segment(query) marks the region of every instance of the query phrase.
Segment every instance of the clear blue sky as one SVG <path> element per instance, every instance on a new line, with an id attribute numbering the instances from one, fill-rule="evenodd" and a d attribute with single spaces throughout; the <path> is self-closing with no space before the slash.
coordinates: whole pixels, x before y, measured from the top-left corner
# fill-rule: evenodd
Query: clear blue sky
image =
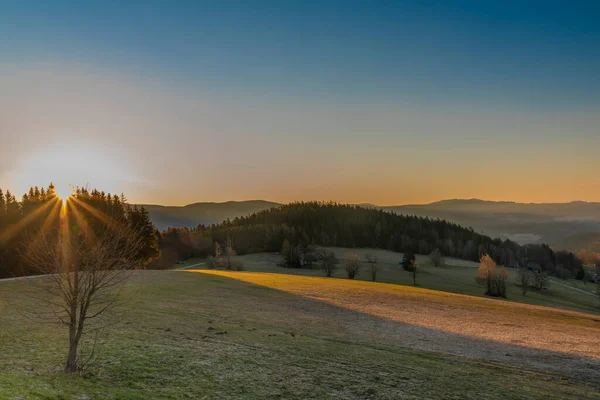
<path id="1" fill-rule="evenodd" d="M 282 185 L 283 176 L 270 183 L 281 188 L 264 193 L 274 200 L 292 200 L 298 197 L 391 203 L 428 201 L 446 197 L 515 197 L 528 183 L 493 190 L 480 181 L 480 193 L 468 185 L 461 189 L 436 181 L 433 167 L 421 177 L 439 190 L 425 190 L 416 179 L 389 172 L 399 167 L 392 160 L 394 147 L 400 155 L 407 148 L 426 148 L 414 162 L 433 156 L 435 168 L 447 165 L 439 176 L 463 178 L 482 161 L 477 153 L 488 152 L 495 158 L 503 157 L 509 165 L 491 165 L 490 175 L 506 186 L 515 172 L 528 167 L 521 159 L 531 157 L 545 168 L 524 173 L 529 182 L 544 171 L 560 179 L 596 165 L 589 146 L 598 144 L 600 97 L 600 3 L 592 1 L 378 1 L 224 1 L 212 2 L 190 1 L 0 1 L 0 84 L 7 85 L 0 97 L 13 116 L 0 135 L 44 135 L 39 127 L 57 125 L 62 129 L 47 129 L 57 142 L 86 147 L 98 144 L 98 136 L 118 134 L 100 130 L 78 138 L 79 122 L 69 127 L 64 110 L 45 111 L 43 103 L 52 98 L 65 104 L 77 103 L 76 89 L 61 92 L 60 87 L 45 87 L 55 81 L 70 87 L 98 87 L 105 97 L 83 111 L 96 126 L 113 118 L 109 112 L 99 116 L 99 108 L 124 96 L 118 81 L 130 86 L 125 93 L 138 101 L 159 99 L 147 109 L 160 109 L 170 121 L 185 121 L 182 126 L 172 122 L 173 132 L 142 130 L 157 113 L 131 112 L 134 126 L 115 123 L 102 129 L 124 130 L 117 135 L 130 143 L 144 138 L 153 143 L 142 149 L 156 159 L 162 147 L 190 158 L 190 145 L 209 150 L 207 158 L 224 172 L 178 198 L 160 192 L 151 184 L 151 175 L 136 174 L 134 181 L 141 182 L 133 194 L 135 198 L 176 203 L 197 200 L 264 197 L 241 182 L 262 177 L 291 158 L 287 174 L 312 173 L 311 168 L 328 168 L 318 156 L 308 168 L 290 147 L 337 144 L 332 177 L 340 178 L 346 173 L 356 175 L 356 189 L 342 179 L 318 182 L 301 178 L 299 190 Z M 396 181 L 392 195 L 371 192 L 368 174 L 346 164 L 348 159 L 363 154 L 365 148 L 374 149 L 372 174 L 381 169 L 388 171 L 382 179 Z M 256 148 L 252 157 L 235 148 L 251 141 L 240 137 L 253 136 L 279 153 L 271 166 L 264 166 L 266 151 Z M 571 194 L 585 200 L 600 200 L 599 184 L 586 172 L 577 187 L 591 186 Z M 216 156 L 220 142 L 232 148 L 241 177 Z M 48 118 L 36 124 L 14 117 L 14 110 L 22 110 L 25 103 Z M 570 200 L 562 194 L 544 191 L 540 197 L 523 195 L 521 200 Z M 552 173 L 549 159 L 562 155 L 570 165 Z M 228 192 L 214 182 L 231 179 L 241 189 Z M 450 145 L 465 163 L 451 168 Z M 531 146 L 538 141 L 546 142 L 544 161 Z M 205 125 L 191 117 L 206 111 L 211 122 Z M 183 193 L 184 181 L 175 180 L 169 190 Z M 15 173 L 1 163 L 7 184 Z M 146 169 L 143 160 L 133 160 L 135 169 Z M 409 186 L 413 195 L 407 196 L 398 188 Z M 9 99 L 15 95 L 22 100 L 18 107 Z M 127 115 L 127 103 L 117 110 Z M 191 171 L 182 175 L 188 180 L 194 176 Z M 33 82 L 43 82 L 41 92 Z M 167 139 L 181 143 L 165 145 Z M 380 159 L 390 157 L 389 166 Z M 511 156 L 510 148 L 521 149 Z M 199 124 L 197 133 L 189 126 Z"/>

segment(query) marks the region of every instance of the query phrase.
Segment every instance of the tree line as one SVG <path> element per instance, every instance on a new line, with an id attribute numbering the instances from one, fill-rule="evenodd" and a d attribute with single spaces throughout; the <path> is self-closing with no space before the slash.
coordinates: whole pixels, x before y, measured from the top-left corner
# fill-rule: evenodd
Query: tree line
<path id="1" fill-rule="evenodd" d="M 63 201 L 57 197 L 54 185 L 50 184 L 47 188 L 33 187 L 18 200 L 11 191 L 0 189 L 0 278 L 37 274 L 40 270 L 27 259 L 28 245 L 34 237 L 42 232 L 57 235 L 63 209 Z M 160 233 L 156 230 L 146 209 L 142 207 L 130 206 L 124 196 L 113 195 L 95 189 L 75 188 L 71 196 L 71 201 L 75 217 L 69 222 L 72 229 L 81 231 L 88 229 L 99 234 L 110 222 L 141 233 L 143 243 L 134 258 L 141 267 L 160 256 L 159 242 Z"/>
<path id="2" fill-rule="evenodd" d="M 290 246 L 292 252 L 301 253 L 310 245 L 357 248 L 368 247 L 417 254 L 429 254 L 437 252 L 445 256 L 477 261 L 486 253 L 500 265 L 539 269 L 558 277 L 584 279 L 585 273 L 581 259 L 569 252 L 555 251 L 547 244 L 521 246 L 509 240 L 493 239 L 468 228 L 444 220 L 398 214 L 380 210 L 329 202 L 297 202 L 211 225 L 199 225 L 195 228 L 173 228 L 160 232 L 156 230 L 146 209 L 129 205 L 125 197 L 85 188 L 75 188 L 72 196 L 81 215 L 77 223 L 86 224 L 97 230 L 104 226 L 107 216 L 142 231 L 145 244 L 138 255 L 140 263 L 151 268 L 170 268 L 179 260 L 214 255 L 215 242 L 224 247 L 229 239 L 238 255 L 262 252 L 281 252 L 284 245 Z M 60 206 L 53 184 L 45 188 L 33 187 L 18 201 L 12 192 L 0 190 L 0 277 L 11 277 L 36 273 L 22 256 L 24 243 L 31 234 L 42 229 L 53 229 L 59 222 Z"/>

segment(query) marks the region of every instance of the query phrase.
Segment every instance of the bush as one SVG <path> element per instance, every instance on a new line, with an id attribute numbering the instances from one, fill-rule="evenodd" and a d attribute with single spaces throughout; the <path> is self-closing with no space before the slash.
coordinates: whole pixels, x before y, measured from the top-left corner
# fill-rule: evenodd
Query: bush
<path id="1" fill-rule="evenodd" d="M 333 252 L 329 252 L 331 253 L 325 255 L 323 259 L 323 268 L 325 272 L 327 277 L 331 277 L 335 269 L 338 262 L 338 261 Z"/>
<path id="2" fill-rule="evenodd" d="M 345 269 L 347 273 L 348 279 L 353 279 L 359 275 L 360 269 L 360 256 L 355 253 L 350 253 L 346 256 L 345 265 Z"/>
<path id="3" fill-rule="evenodd" d="M 417 286 L 416 285 L 417 265 L 415 255 L 410 252 L 406 252 L 403 257 L 403 269 L 407 271 L 412 273 L 413 279 L 413 285 Z"/>
<path id="4" fill-rule="evenodd" d="M 444 259 L 439 249 L 435 249 L 429 256 L 431 261 L 434 266 L 439 267 L 443 266 L 444 264 Z"/>
<path id="5" fill-rule="evenodd" d="M 528 289 L 531 284 L 532 277 L 530 272 L 525 268 L 521 268 L 518 272 L 518 277 L 522 292 L 523 296 L 525 296 Z"/>

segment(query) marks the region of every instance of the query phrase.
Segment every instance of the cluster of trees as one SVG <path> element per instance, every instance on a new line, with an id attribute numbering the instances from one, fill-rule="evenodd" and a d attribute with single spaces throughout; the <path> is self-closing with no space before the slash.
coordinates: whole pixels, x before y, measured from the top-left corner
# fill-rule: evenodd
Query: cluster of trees
<path id="1" fill-rule="evenodd" d="M 348 279 L 353 279 L 360 274 L 361 264 L 361 260 L 359 255 L 355 253 L 348 253 L 345 258 L 345 269 Z"/>
<path id="2" fill-rule="evenodd" d="M 525 295 L 530 289 L 536 291 L 541 291 L 547 288 L 548 282 L 548 275 L 543 271 L 539 268 L 521 268 L 518 272 L 518 284 L 521 288 L 522 294 Z"/>
<path id="3" fill-rule="evenodd" d="M 207 264 L 210 269 L 220 268 L 228 270 L 241 271 L 244 269 L 243 263 L 235 257 L 238 255 L 234 248 L 234 244 L 232 239 L 228 237 L 225 242 L 224 248 L 217 242 L 215 242 L 214 249 L 214 256 L 209 256 L 207 260 Z"/>
<path id="4" fill-rule="evenodd" d="M 531 269 L 539 269 L 557 277 L 563 279 L 573 278 L 583 280 L 585 275 L 584 263 L 579 257 L 572 253 L 567 251 L 555 251 L 548 245 L 543 244 L 541 245 L 527 245 L 522 247 L 521 254 L 521 266 Z"/>
<path id="5" fill-rule="evenodd" d="M 65 212 L 66 204 L 57 196 L 54 185 L 50 184 L 47 188 L 32 187 L 19 201 L 11 192 L 0 189 L 0 278 L 36 274 L 40 273 L 37 266 L 33 265 L 25 256 L 32 238 L 42 233 L 58 234 L 58 228 L 61 222 L 61 213 Z M 81 231 L 88 229 L 97 233 L 101 232 L 110 221 L 141 233 L 143 243 L 135 256 L 136 262 L 141 268 L 160 255 L 159 240 L 160 234 L 155 228 L 147 211 L 143 208 L 128 205 L 124 196 L 111 195 L 94 189 L 76 188 L 69 200 L 68 204 L 72 211 L 71 229 Z"/>
<path id="6" fill-rule="evenodd" d="M 504 267 L 499 267 L 490 256 L 486 254 L 481 257 L 479 266 L 476 277 L 476 282 L 485 287 L 485 294 L 490 296 L 507 298 L 507 287 L 508 273 Z"/>

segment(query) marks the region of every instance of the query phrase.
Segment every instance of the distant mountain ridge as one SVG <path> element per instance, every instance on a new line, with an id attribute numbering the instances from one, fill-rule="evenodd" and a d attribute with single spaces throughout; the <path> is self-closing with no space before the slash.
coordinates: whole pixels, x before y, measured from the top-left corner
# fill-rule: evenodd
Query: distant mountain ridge
<path id="1" fill-rule="evenodd" d="M 475 199 L 452 199 L 421 205 L 389 206 L 381 209 L 398 213 L 411 214 L 449 220 L 465 226 L 470 226 L 475 230 L 494 237 L 507 238 L 521 244 L 534 243 L 547 243 L 558 249 L 565 249 L 577 251 L 585 248 L 589 249 L 589 242 L 583 239 L 594 233 L 600 233 L 600 202 L 591 202 L 575 201 L 567 203 L 521 203 L 505 201 L 498 202 Z M 599 247 L 593 251 L 600 251 Z"/>
<path id="2" fill-rule="evenodd" d="M 278 206 L 281 204 L 272 202 L 260 200 L 250 200 L 248 201 L 229 201 L 220 203 L 212 202 L 205 202 L 195 203 L 184 206 L 143 205 L 148 211 L 154 223 L 158 229 L 163 230 L 172 227 L 195 227 L 200 224 L 208 225 L 213 223 L 217 224 L 227 219 L 248 215 L 274 207 Z"/>
<path id="3" fill-rule="evenodd" d="M 393 206 L 378 206 L 367 202 L 358 205 L 367 208 L 375 208 L 396 213 L 443 219 L 457 223 L 493 237 L 507 238 L 521 244 L 542 242 L 551 244 L 556 248 L 565 248 L 575 251 L 584 248 L 589 249 L 589 237 L 600 233 L 600 202 L 591 202 L 575 201 L 567 203 L 520 203 L 508 201 L 491 201 L 472 198 L 474 199 L 449 199 L 426 204 L 413 204 Z M 157 227 L 162 230 L 171 227 L 194 227 L 200 224 L 220 223 L 224 220 L 248 215 L 274 207 L 279 207 L 283 204 L 262 200 L 230 201 L 221 203 L 207 202 L 196 203 L 185 206 L 173 206 L 145 205 Z M 592 246 L 592 250 L 600 252 L 600 248 Z"/>

